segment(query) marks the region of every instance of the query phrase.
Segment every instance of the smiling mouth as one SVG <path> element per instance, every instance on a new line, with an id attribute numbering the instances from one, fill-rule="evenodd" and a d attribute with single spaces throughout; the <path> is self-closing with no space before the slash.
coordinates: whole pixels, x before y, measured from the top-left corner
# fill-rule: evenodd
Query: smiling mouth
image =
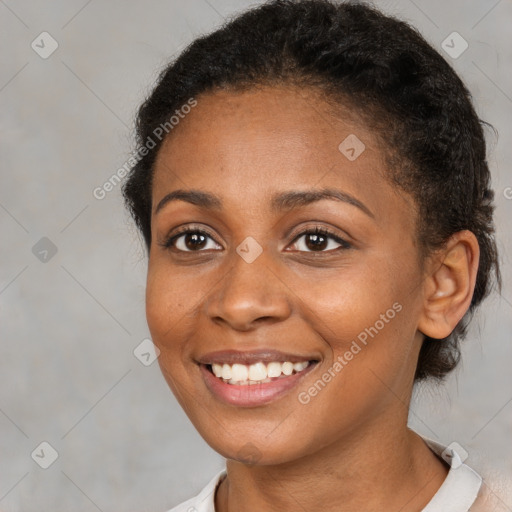
<path id="1" fill-rule="evenodd" d="M 227 384 L 241 386 L 248 385 L 248 386 L 268 383 L 289 377 L 289 376 L 302 373 L 310 366 L 315 364 L 319 361 L 313 360 L 308 360 L 298 362 L 284 361 L 285 362 L 275 361 L 266 363 L 262 362 L 258 362 L 250 365 L 236 363 L 234 364 L 220 363 L 205 364 L 206 369 L 221 381 Z"/>

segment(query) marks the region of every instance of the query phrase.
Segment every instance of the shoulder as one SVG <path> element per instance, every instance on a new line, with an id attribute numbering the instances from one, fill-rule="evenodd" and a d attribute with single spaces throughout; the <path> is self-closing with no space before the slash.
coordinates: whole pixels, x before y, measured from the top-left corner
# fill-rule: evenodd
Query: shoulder
<path id="1" fill-rule="evenodd" d="M 484 470 L 483 474 L 483 480 L 481 488 L 476 500 L 471 508 L 471 512 L 507 512 L 512 510 L 512 475 L 507 475 L 496 471 Z"/>
<path id="2" fill-rule="evenodd" d="M 222 470 L 214 476 L 200 492 L 194 497 L 186 501 L 167 511 L 168 512 L 215 512 L 215 492 L 219 484 L 224 478 L 226 474 L 226 470 Z"/>

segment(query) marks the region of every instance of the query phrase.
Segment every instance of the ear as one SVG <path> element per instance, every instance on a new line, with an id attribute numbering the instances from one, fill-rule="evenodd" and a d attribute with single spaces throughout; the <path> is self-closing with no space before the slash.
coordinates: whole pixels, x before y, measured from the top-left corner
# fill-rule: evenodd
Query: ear
<path id="1" fill-rule="evenodd" d="M 465 229 L 452 235 L 444 247 L 433 255 L 428 264 L 427 275 L 424 282 L 424 297 L 423 310 L 418 323 L 418 330 L 427 336 L 436 339 L 441 339 L 449 336 L 468 309 L 473 295 L 479 263 L 479 245 L 474 233 Z"/>

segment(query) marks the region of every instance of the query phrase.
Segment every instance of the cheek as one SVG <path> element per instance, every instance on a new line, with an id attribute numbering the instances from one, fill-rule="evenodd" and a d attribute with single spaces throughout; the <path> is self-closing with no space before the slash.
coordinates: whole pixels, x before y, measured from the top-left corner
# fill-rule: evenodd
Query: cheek
<path id="1" fill-rule="evenodd" d="M 200 288 L 200 280 L 195 280 L 193 285 L 188 281 L 184 284 L 179 277 L 179 273 L 158 261 L 149 264 L 145 298 L 146 306 L 146 316 L 149 328 L 154 338 L 154 343 L 164 346 L 176 339 L 176 335 L 183 330 L 186 324 L 187 315 L 197 302 L 199 297 L 204 293 Z"/>
<path id="2" fill-rule="evenodd" d="M 157 346 L 160 352 L 158 361 L 162 374 L 182 408 L 189 414 L 190 403 L 186 398 L 193 387 L 193 376 L 190 370 L 196 368 L 191 364 L 187 348 L 187 342 L 193 329 L 192 320 L 189 315 L 196 299 L 189 286 L 180 285 L 176 275 L 165 264 L 157 264 L 153 263 L 149 265 L 146 289 L 146 316 L 153 343 Z"/>
<path id="3" fill-rule="evenodd" d="M 181 334 L 186 319 L 183 300 L 183 292 L 177 288 L 165 272 L 156 272 L 154 268 L 148 272 L 148 277 L 146 289 L 146 319 L 153 343 L 160 351 L 158 361 L 163 374 L 171 387 L 174 388 L 170 376 L 180 372 L 177 362 L 182 366 L 180 354 L 182 350 Z"/>
<path id="4" fill-rule="evenodd" d="M 295 280 L 291 287 L 299 298 L 298 303 L 303 305 L 302 315 L 309 317 L 307 321 L 326 339 L 333 350 L 344 349 L 347 342 L 353 339 L 380 320 L 380 315 L 386 313 L 399 298 L 401 284 L 395 277 L 385 261 L 371 261 L 367 260 L 365 264 L 349 266 L 337 269 L 321 278 L 314 279 L 303 277 Z M 391 311 L 388 316 L 394 317 L 395 311 Z"/>
<path id="5" fill-rule="evenodd" d="M 399 270 L 393 266 L 392 258 L 388 257 L 368 259 L 365 264 L 347 269 L 340 269 L 329 279 L 303 282 L 301 286 L 300 303 L 307 305 L 301 312 L 315 332 L 319 334 L 330 357 L 324 363 L 322 373 L 327 371 L 339 378 L 330 378 L 329 374 L 324 377 L 338 383 L 346 393 L 350 389 L 356 394 L 361 392 L 361 381 L 375 381 L 380 375 L 383 381 L 393 383 L 394 379 L 408 376 L 414 363 L 412 355 L 417 301 L 413 283 L 416 269 L 403 263 Z"/>
<path id="6" fill-rule="evenodd" d="M 170 289 L 166 284 L 165 278 L 159 278 L 158 273 L 151 265 L 148 274 L 146 289 L 146 316 L 149 328 L 153 338 L 153 342 L 158 345 L 161 345 L 161 338 L 169 318 L 168 313 L 172 314 L 173 309 L 169 307 L 173 301 L 170 295 Z"/>

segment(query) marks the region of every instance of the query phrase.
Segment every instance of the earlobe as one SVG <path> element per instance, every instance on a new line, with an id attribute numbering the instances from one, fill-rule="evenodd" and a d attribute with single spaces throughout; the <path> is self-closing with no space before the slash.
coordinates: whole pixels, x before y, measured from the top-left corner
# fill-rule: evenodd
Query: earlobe
<path id="1" fill-rule="evenodd" d="M 423 311 L 418 324 L 418 330 L 427 336 L 436 339 L 441 339 L 446 337 L 450 334 L 469 308 L 473 294 L 475 286 L 479 260 L 479 247 L 477 239 L 471 231 L 465 230 L 453 234 L 444 247 L 433 255 L 429 262 L 428 273 L 424 283 L 424 298 Z"/>

